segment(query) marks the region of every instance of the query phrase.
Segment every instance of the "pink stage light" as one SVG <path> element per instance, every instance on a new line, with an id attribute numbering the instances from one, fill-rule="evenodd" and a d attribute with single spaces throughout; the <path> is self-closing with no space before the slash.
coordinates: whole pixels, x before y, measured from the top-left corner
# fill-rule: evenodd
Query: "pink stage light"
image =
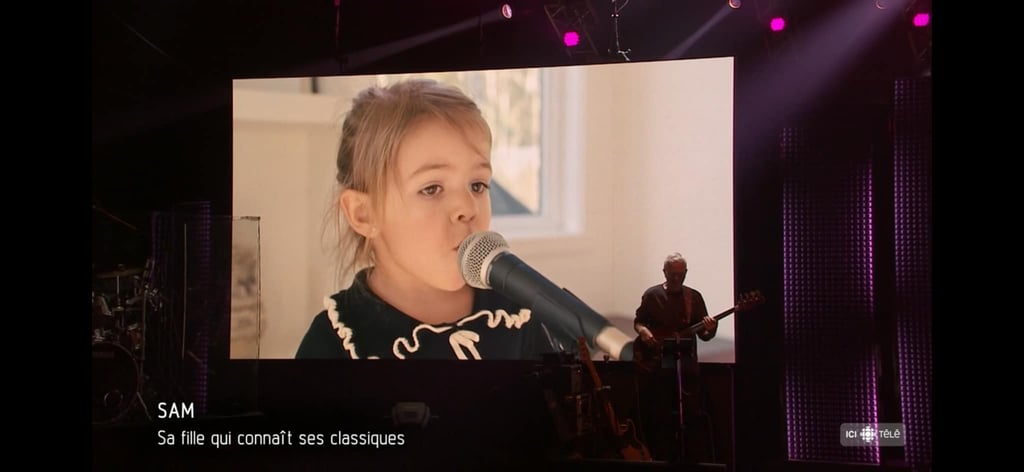
<path id="1" fill-rule="evenodd" d="M 579 43 L 579 34 L 575 31 L 567 31 L 563 36 L 563 41 L 566 47 L 576 47 Z"/>
<path id="2" fill-rule="evenodd" d="M 923 27 L 927 26 L 930 22 L 930 17 L 929 13 L 923 12 L 919 13 L 916 13 L 913 18 L 913 25 L 916 27 Z"/>
<path id="3" fill-rule="evenodd" d="M 770 26 L 771 30 L 776 32 L 781 31 L 785 28 L 785 20 L 781 17 L 773 17 L 770 22 Z"/>

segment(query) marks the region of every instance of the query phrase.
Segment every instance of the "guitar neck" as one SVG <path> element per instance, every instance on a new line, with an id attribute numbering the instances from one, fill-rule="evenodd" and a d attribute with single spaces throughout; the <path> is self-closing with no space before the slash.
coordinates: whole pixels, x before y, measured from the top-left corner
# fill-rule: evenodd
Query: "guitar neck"
<path id="1" fill-rule="evenodd" d="M 716 322 L 738 311 L 745 311 L 755 306 L 764 302 L 764 298 L 759 291 L 748 292 L 741 296 L 734 306 L 712 317 Z M 703 320 L 699 320 L 684 328 L 680 329 L 673 329 L 669 327 L 662 326 L 651 329 L 652 333 L 656 339 L 664 339 L 672 337 L 681 337 L 690 335 L 697 332 L 703 328 Z M 634 357 L 641 354 L 647 349 L 639 336 L 634 344 Z M 651 354 L 642 354 L 646 357 L 650 355 L 653 360 L 659 356 L 660 349 Z"/>
<path id="2" fill-rule="evenodd" d="M 586 358 L 582 360 L 587 367 L 593 382 L 595 390 L 599 390 L 603 388 L 603 385 L 599 375 L 596 370 L 595 366 L 590 358 Z"/>
<path id="3" fill-rule="evenodd" d="M 724 318 L 732 314 L 736 311 L 737 307 L 734 306 L 712 317 L 717 321 L 719 321 Z M 696 332 L 703 327 L 703 321 L 697 321 L 689 326 L 687 329 L 690 332 Z"/>
<path id="4" fill-rule="evenodd" d="M 592 360 L 584 337 L 579 337 L 578 342 L 580 353 L 580 359 L 587 367 L 593 382 L 595 392 L 601 402 L 607 416 L 611 429 L 612 434 L 619 436 L 618 425 L 614 410 L 609 399 L 605 395 L 601 379 Z"/>
<path id="5" fill-rule="evenodd" d="M 595 389 L 599 390 L 603 387 L 601 379 L 591 358 L 585 339 L 581 337 L 578 341 L 580 352 L 580 359 L 586 366 L 594 384 Z"/>

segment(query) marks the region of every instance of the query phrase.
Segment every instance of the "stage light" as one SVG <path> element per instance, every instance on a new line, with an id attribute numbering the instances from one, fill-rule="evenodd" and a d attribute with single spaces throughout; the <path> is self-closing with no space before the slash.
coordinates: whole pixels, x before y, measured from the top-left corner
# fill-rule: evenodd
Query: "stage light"
<path id="1" fill-rule="evenodd" d="M 563 41 L 566 47 L 574 47 L 578 45 L 580 40 L 579 34 L 575 31 L 570 30 L 564 33 L 563 37 Z"/>
<path id="2" fill-rule="evenodd" d="M 742 3 L 741 0 L 728 0 L 728 4 L 731 8 L 736 9 L 740 8 Z"/>
<path id="3" fill-rule="evenodd" d="M 503 17 L 507 19 L 511 19 L 513 14 L 513 12 L 511 4 L 507 3 L 502 3 L 501 8 L 501 13 Z"/>
<path id="4" fill-rule="evenodd" d="M 915 14 L 912 21 L 915 27 L 923 27 L 927 26 L 930 22 L 930 14 L 926 12 L 920 12 Z"/>
<path id="5" fill-rule="evenodd" d="M 785 20 L 781 17 L 773 17 L 770 21 L 770 26 L 771 30 L 775 32 L 782 31 L 785 27 Z"/>

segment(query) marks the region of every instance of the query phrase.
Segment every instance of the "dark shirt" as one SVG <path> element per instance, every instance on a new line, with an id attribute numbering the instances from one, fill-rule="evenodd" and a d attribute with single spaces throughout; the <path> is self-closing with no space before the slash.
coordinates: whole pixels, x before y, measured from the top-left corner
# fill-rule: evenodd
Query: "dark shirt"
<path id="1" fill-rule="evenodd" d="M 557 352 L 545 326 L 537 319 L 533 318 L 529 309 L 521 308 L 496 292 L 489 290 L 474 289 L 473 307 L 470 314 L 453 323 L 431 325 L 418 321 L 401 312 L 378 297 L 370 290 L 366 280 L 368 269 L 358 273 L 351 287 L 324 299 L 325 309 L 314 318 L 299 347 L 296 358 L 335 358 L 358 359 L 392 358 L 405 359 L 540 359 L 543 353 Z"/>
<path id="2" fill-rule="evenodd" d="M 708 315 L 705 302 L 701 294 L 696 290 L 684 285 L 682 291 L 673 293 L 666 291 L 664 285 L 660 284 L 649 288 L 643 294 L 640 307 L 636 309 L 635 322 L 647 326 L 659 341 L 676 331 L 681 330 L 701 320 Z M 702 328 L 697 328 L 696 333 L 701 340 L 707 341 L 713 338 L 718 327 L 705 335 Z M 696 360 L 696 346 L 693 342 L 691 353 L 692 359 Z M 684 338 L 692 338 L 692 334 L 682 333 Z"/>

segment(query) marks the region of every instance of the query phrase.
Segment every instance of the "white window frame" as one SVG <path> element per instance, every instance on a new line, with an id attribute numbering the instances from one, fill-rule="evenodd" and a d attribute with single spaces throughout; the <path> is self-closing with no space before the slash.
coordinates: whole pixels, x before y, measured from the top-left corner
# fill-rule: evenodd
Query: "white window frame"
<path id="1" fill-rule="evenodd" d="M 583 196 L 583 173 L 582 144 L 585 113 L 583 99 L 585 93 L 582 69 L 578 67 L 541 68 L 541 122 L 540 209 L 537 214 L 521 215 L 493 215 L 491 228 L 509 239 L 527 239 L 559 237 L 577 235 L 582 232 Z"/>

